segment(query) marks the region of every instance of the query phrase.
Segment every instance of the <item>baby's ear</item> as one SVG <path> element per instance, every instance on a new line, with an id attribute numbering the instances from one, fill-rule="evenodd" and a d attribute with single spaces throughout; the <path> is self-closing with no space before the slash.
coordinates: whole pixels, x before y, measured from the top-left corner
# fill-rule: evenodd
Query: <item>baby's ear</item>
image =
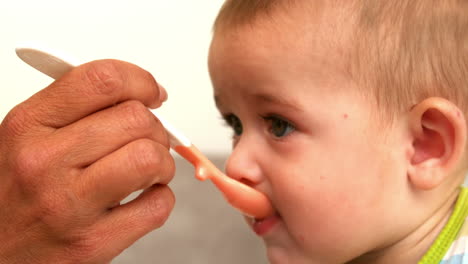
<path id="1" fill-rule="evenodd" d="M 426 190 L 432 189 L 438 186 L 452 173 L 453 173 L 463 158 L 466 141 L 466 125 L 464 115 L 456 105 L 446 99 L 435 97 L 425 99 L 411 109 L 409 114 L 410 130 L 413 145 L 413 149 L 408 170 L 408 177 L 413 187 Z"/>

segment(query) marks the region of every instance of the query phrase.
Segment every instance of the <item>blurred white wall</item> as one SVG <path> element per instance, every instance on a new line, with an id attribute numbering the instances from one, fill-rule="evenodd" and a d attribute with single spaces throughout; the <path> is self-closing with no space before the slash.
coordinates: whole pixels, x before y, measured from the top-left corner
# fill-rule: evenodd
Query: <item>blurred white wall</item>
<path id="1" fill-rule="evenodd" d="M 182 131 L 203 151 L 212 154 L 224 154 L 230 150 L 230 132 L 223 125 L 213 103 L 211 85 L 207 69 L 207 52 L 211 36 L 212 23 L 223 1 L 219 0 L 202 1 L 184 0 L 89 0 L 72 1 L 52 0 L 18 0 L 14 1 L 0 0 L 0 120 L 14 106 L 49 84 L 52 80 L 32 69 L 17 58 L 14 50 L 18 43 L 27 42 L 34 42 L 51 48 L 60 50 L 84 61 L 107 58 L 121 59 L 134 63 L 150 71 L 169 92 L 169 101 L 160 109 L 160 114 Z"/>

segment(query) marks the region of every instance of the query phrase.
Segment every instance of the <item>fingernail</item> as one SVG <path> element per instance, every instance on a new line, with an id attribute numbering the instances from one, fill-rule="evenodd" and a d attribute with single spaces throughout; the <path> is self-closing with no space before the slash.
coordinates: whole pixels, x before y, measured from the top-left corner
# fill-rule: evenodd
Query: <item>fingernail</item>
<path id="1" fill-rule="evenodd" d="M 160 90 L 159 93 L 159 99 L 161 103 L 167 101 L 168 97 L 168 95 L 166 89 L 160 84 L 158 84 Z"/>

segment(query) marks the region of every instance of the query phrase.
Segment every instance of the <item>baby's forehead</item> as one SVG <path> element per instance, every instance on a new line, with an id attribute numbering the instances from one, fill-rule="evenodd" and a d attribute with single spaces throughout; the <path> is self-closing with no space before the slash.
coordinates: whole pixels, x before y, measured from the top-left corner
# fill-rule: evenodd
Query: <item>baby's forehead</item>
<path id="1" fill-rule="evenodd" d="M 249 1 L 227 1 L 217 18 L 214 26 L 215 32 L 221 31 L 229 31 L 244 26 L 252 28 L 264 27 L 274 31 L 279 26 L 288 26 L 289 31 L 309 29 L 307 31 L 331 31 L 335 34 L 342 34 L 354 22 L 358 8 L 351 4 L 354 1 L 342 1 L 337 5 L 334 0 L 326 1 L 290 1 L 253 0 Z"/>
<path id="2" fill-rule="evenodd" d="M 213 71 L 225 71 L 221 73 L 224 77 L 233 63 L 241 64 L 243 71 L 238 78 L 230 78 L 230 80 L 242 79 L 251 74 L 260 75 L 265 73 L 270 80 L 275 70 L 279 79 L 282 71 L 288 71 L 298 68 L 297 64 L 307 64 L 309 68 L 301 67 L 301 71 L 310 76 L 331 74 L 336 75 L 348 72 L 350 45 L 346 44 L 347 38 L 343 21 L 339 18 L 344 16 L 344 10 L 323 5 L 322 6 L 310 5 L 306 7 L 299 5 L 282 6 L 278 5 L 271 9 L 266 9 L 251 15 L 250 19 L 244 17 L 235 19 L 226 15 L 225 20 L 232 24 L 218 24 L 219 27 L 215 30 L 210 59 Z"/>
<path id="3" fill-rule="evenodd" d="M 353 9 L 345 4 L 338 5 L 333 5 L 326 1 L 264 1 L 271 2 L 268 8 L 266 7 L 252 11 L 247 11 L 241 8 L 221 12 L 215 24 L 214 36 L 228 36 L 230 41 L 238 42 L 246 38 L 256 41 L 260 39 L 267 39 L 273 45 L 282 45 L 285 49 L 294 48 L 310 49 L 316 46 L 325 47 L 330 49 L 338 48 L 338 52 L 342 53 L 349 50 L 348 47 L 352 46 L 353 35 L 356 22 L 352 13 Z M 246 5 L 249 1 L 237 1 Z"/>
<path id="4" fill-rule="evenodd" d="M 356 22 L 352 13 L 354 9 L 349 5 L 342 3 L 340 5 L 332 4 L 336 1 L 256 1 L 251 2 L 269 2 L 271 6 L 251 11 L 247 11 L 241 8 L 229 10 L 228 14 L 221 12 L 215 25 L 215 39 L 219 36 L 228 37 L 228 41 L 248 45 L 261 50 L 260 41 L 265 45 L 280 46 L 286 53 L 291 49 L 302 50 L 305 57 L 316 49 L 326 51 L 330 57 L 338 57 L 340 61 L 344 57 L 352 57 L 350 53 L 353 52 L 355 26 Z M 248 1 L 235 1 L 242 5 L 248 5 Z"/>

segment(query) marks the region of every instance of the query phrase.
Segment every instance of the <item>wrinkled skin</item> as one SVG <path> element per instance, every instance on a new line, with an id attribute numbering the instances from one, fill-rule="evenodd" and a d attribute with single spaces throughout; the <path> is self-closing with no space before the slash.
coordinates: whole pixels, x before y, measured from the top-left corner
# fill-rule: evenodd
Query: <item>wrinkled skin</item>
<path id="1" fill-rule="evenodd" d="M 0 263 L 107 263 L 139 238 L 163 224 L 174 206 L 174 196 L 167 185 L 174 175 L 174 162 L 170 154 L 167 136 L 160 122 L 149 112 L 148 107 L 157 108 L 168 96 L 150 74 L 135 65 L 113 60 L 92 62 L 78 67 L 16 107 L 6 116 L 0 127 Z M 132 192 L 145 189 L 139 197 L 128 203 L 120 205 L 121 201 Z"/>

